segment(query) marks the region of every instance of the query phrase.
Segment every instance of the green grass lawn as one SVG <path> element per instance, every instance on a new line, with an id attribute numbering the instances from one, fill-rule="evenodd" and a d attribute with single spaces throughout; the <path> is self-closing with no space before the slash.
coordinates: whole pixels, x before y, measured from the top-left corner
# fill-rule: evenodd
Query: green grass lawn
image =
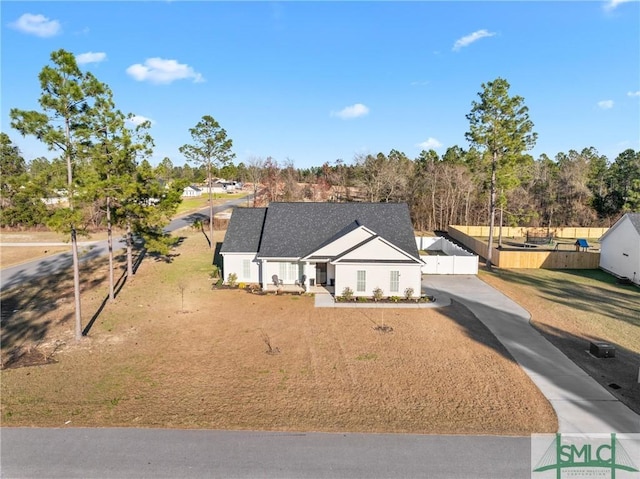
<path id="1" fill-rule="evenodd" d="M 190 197 L 182 198 L 182 201 L 177 210 L 176 216 L 180 216 L 185 214 L 205 208 L 209 205 L 209 194 L 203 194 L 198 197 Z M 218 205 L 232 199 L 240 198 L 247 195 L 242 191 L 241 193 L 227 194 L 229 193 L 219 194 L 213 194 L 213 201 L 214 205 Z"/>

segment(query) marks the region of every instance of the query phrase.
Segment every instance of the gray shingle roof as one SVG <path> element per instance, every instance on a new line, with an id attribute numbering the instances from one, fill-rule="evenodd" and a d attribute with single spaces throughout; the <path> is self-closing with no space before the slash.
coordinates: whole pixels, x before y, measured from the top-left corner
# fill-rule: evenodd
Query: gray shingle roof
<path id="1" fill-rule="evenodd" d="M 258 251 L 266 212 L 267 208 L 235 208 L 232 214 L 222 247 L 220 253 L 243 252 L 254 252 Z"/>
<path id="2" fill-rule="evenodd" d="M 640 235 L 640 213 L 627 213 L 628 216 L 631 221 L 632 224 Z"/>
<path id="3" fill-rule="evenodd" d="M 271 203 L 267 210 L 258 257 L 302 257 L 311 253 L 332 238 L 339 232 L 350 230 L 355 222 L 366 227 L 414 257 L 419 257 L 407 204 L 401 203 Z"/>

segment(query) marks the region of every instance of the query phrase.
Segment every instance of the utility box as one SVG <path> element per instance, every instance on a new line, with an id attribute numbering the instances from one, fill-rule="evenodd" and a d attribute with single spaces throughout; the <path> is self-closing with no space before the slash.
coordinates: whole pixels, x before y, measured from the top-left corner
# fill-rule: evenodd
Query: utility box
<path id="1" fill-rule="evenodd" d="M 600 342 L 596 341 L 590 343 L 590 353 L 594 356 L 598 358 L 611 358 L 615 357 L 615 347 L 611 344 L 604 342 Z"/>

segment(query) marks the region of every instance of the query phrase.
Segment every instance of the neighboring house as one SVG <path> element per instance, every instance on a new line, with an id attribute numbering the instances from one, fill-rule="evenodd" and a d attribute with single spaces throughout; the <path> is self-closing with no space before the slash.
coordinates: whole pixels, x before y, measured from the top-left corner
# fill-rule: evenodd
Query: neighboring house
<path id="1" fill-rule="evenodd" d="M 266 208 L 235 208 L 221 250 L 224 276 L 235 273 L 239 281 L 258 283 L 264 288 L 274 283 L 274 275 L 284 284 L 304 284 L 306 289 L 319 285 L 334 286 L 336 294 L 341 294 L 345 287 L 350 287 L 356 296 L 372 296 L 374 288 L 381 288 L 386 296 L 403 296 L 406 288 L 412 288 L 414 297 L 421 294 L 421 268 L 424 263 L 419 256 L 407 204 L 397 203 L 272 203 Z"/>
<path id="2" fill-rule="evenodd" d="M 183 190 L 182 196 L 185 197 L 197 197 L 201 195 L 202 194 L 202 190 L 198 187 L 194 185 L 190 185 L 186 187 Z"/>
<path id="3" fill-rule="evenodd" d="M 640 285 L 640 213 L 627 213 L 614 224 L 600 239 L 601 250 L 600 255 L 600 268 L 618 277 L 627 278 L 637 285 Z"/>

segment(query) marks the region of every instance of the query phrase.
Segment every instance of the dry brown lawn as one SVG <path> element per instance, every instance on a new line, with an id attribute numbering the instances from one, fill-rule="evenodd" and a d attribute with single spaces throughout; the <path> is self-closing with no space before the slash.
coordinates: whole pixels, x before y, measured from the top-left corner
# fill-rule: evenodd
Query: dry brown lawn
<path id="1" fill-rule="evenodd" d="M 64 252 L 70 251 L 70 246 L 2 246 L 0 249 L 0 267 L 4 268 L 20 264 L 37 259 L 41 259 L 45 257 Z"/>
<path id="2" fill-rule="evenodd" d="M 557 421 L 552 407 L 499 343 L 478 320 L 459 304 L 437 309 L 315 309 L 313 297 L 258 295 L 239 290 L 212 290 L 210 284 L 211 256 L 202 233 L 183 230 L 184 240 L 170 263 L 147 256 L 133 280 L 125 284 L 114 303 L 106 305 L 83 341 L 77 345 L 72 338 L 72 297 L 67 278 L 59 278 L 59 299 L 55 299 L 45 284 L 13 293 L 12 313 L 2 317 L 2 350 L 6 365 L 11 351 L 20 346 L 23 353 L 57 362 L 43 365 L 1 371 L 2 421 L 4 426 L 118 426 L 305 431 L 398 432 L 456 434 L 499 434 L 520 435 L 557 430 Z M 85 323 L 98 309 L 106 293 L 104 264 L 94 264 L 82 277 L 93 276 L 95 285 L 84 289 Z M 384 334 L 373 328 L 384 323 L 394 330 Z M 26 296 L 32 301 L 19 303 Z"/>
<path id="3" fill-rule="evenodd" d="M 0 243 L 4 244 L 0 248 L 0 267 L 4 268 L 33 260 L 42 258 L 56 254 L 70 251 L 71 245 L 51 246 L 46 243 L 59 243 L 69 241 L 67 236 L 51 231 L 9 231 L 3 229 L 0 235 Z M 97 241 L 106 239 L 106 232 L 96 232 L 87 237 L 79 237 L 79 242 L 92 241 Z M 36 246 L 6 246 L 5 243 L 43 243 L 42 245 Z"/>

